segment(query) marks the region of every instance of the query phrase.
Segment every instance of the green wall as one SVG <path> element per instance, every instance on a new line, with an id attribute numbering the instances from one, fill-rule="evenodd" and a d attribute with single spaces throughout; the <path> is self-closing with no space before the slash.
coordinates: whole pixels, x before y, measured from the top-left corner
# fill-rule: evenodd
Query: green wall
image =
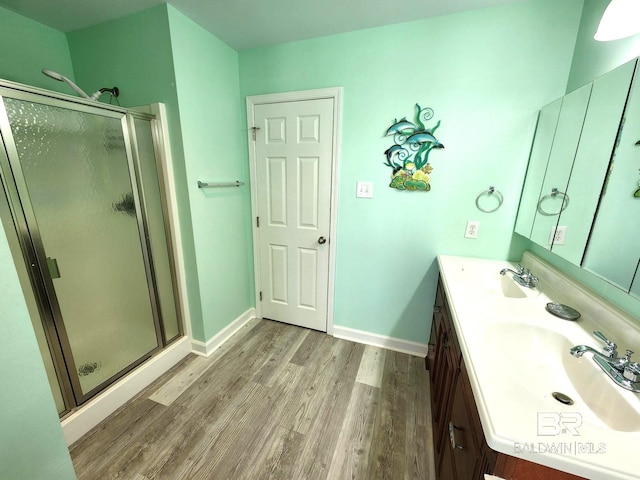
<path id="1" fill-rule="evenodd" d="M 67 480 L 75 478 L 72 462 L 66 445 L 38 346 L 6 237 L 0 234 L 0 322 L 1 334 L 0 339 L 0 403 L 0 478 L 8 480 Z"/>
<path id="2" fill-rule="evenodd" d="M 0 420 L 0 477 L 9 480 L 21 480 L 26 479 L 67 480 L 75 478 L 73 467 L 62 432 L 57 412 L 20 284 L 4 230 L 0 230 L 0 327 L 3 333 L 0 337 Z M 73 71 L 69 51 L 64 34 L 0 7 L 0 78 L 17 82 L 69 93 L 67 86 L 47 78 L 41 72 L 41 68 L 51 68 L 73 80 Z M 0 196 L 4 194 L 0 186 Z"/>
<path id="3" fill-rule="evenodd" d="M 640 34 L 628 38 L 606 42 L 598 42 L 593 38 L 605 8 L 609 4 L 609 0 L 585 0 L 566 92 L 570 92 L 630 60 L 640 54 Z M 611 302 L 628 312 L 636 318 L 640 318 L 640 301 L 600 278 L 566 261 L 545 249 L 529 242 L 526 248 L 563 271 Z"/>
<path id="4" fill-rule="evenodd" d="M 61 82 L 54 81 L 40 72 L 44 67 L 53 70 L 72 80 L 74 79 L 72 63 L 65 35 L 58 31 L 0 7 L 0 79 L 21 83 L 69 94 L 73 94 L 72 90 Z"/>
<path id="5" fill-rule="evenodd" d="M 174 67 L 174 62 L 169 27 L 168 6 L 164 4 L 123 18 L 69 33 L 67 36 L 78 84 L 92 92 L 102 87 L 118 86 L 120 90 L 120 103 L 127 107 L 163 102 L 167 108 L 177 197 L 184 254 L 189 306 L 193 333 L 196 338 L 203 338 L 202 317 L 192 223 L 187 188 L 186 171 Z"/>
<path id="6" fill-rule="evenodd" d="M 192 333 L 196 340 L 207 341 L 253 305 L 253 286 L 249 189 L 203 190 L 197 188 L 197 180 L 248 180 L 248 168 L 243 154 L 247 128 L 242 126 L 238 71 L 238 53 L 171 6 L 164 4 L 126 17 L 67 34 L 77 81 L 91 92 L 105 86 L 117 85 L 121 91 L 120 100 L 123 106 L 141 105 L 159 101 L 166 103 L 168 112 L 185 260 Z"/>
<path id="7" fill-rule="evenodd" d="M 243 154 L 247 131 L 242 122 L 243 105 L 240 101 L 237 52 L 174 8 L 169 7 L 169 20 L 182 132 L 188 189 L 195 246 L 204 330 L 198 340 L 208 340 L 254 304 L 250 199 L 250 190 L 248 186 L 248 166 Z M 217 182 L 240 180 L 246 182 L 245 187 L 198 189 L 197 180 Z"/>
<path id="8" fill-rule="evenodd" d="M 338 214 L 336 282 L 334 324 L 419 342 L 427 340 L 437 273 L 436 254 L 452 254 L 493 258 L 519 258 L 524 244 L 519 238 L 513 244 L 511 236 L 538 108 L 564 94 L 582 7 L 582 1 L 534 0 L 515 4 L 265 48 L 240 52 L 241 96 L 337 86 L 344 87 L 343 117 Z M 391 170 L 383 165 L 383 152 L 392 144 L 382 135 L 395 118 L 412 117 L 415 102 L 435 109 L 435 118 L 443 120 L 437 136 L 446 149 L 433 152 L 429 160 L 433 167 L 431 192 L 398 192 L 387 187 Z M 505 201 L 501 209 L 491 215 L 479 212 L 474 204 L 477 194 L 493 185 L 503 193 Z M 369 200 L 354 198 L 357 180 L 374 182 L 374 198 Z M 478 240 L 463 238 L 467 219 L 481 221 Z"/>
<path id="9" fill-rule="evenodd" d="M 577 39 L 576 46 L 566 91 L 570 92 L 630 60 L 640 55 L 640 34 L 623 39 L 605 42 L 597 42 L 593 37 L 597 29 L 600 19 L 610 0 L 585 0 L 583 13 Z"/>

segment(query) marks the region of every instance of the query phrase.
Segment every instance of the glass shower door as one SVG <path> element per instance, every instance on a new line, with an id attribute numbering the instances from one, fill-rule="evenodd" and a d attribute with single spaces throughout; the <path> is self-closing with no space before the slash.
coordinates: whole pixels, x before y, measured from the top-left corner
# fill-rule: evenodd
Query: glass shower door
<path id="1" fill-rule="evenodd" d="M 129 146 L 123 132 L 124 114 L 85 107 L 80 111 L 58 106 L 5 97 L 4 102 L 13 140 L 8 149 L 11 164 L 25 214 L 27 226 L 40 269 L 76 401 L 79 405 L 101 386 L 115 379 L 150 355 L 161 343 L 156 307 L 145 243 L 141 242 L 142 224 L 138 196 L 131 180 L 133 167 Z"/>
<path id="2" fill-rule="evenodd" d="M 132 141 L 135 145 L 134 152 L 140 178 L 146 210 L 146 218 L 150 241 L 151 256 L 153 260 L 158 300 L 165 340 L 168 342 L 180 336 L 180 330 L 178 312 L 176 301 L 178 297 L 176 286 L 173 281 L 175 277 L 172 270 L 170 247 L 168 239 L 168 229 L 163 212 L 161 185 L 159 173 L 161 166 L 157 164 L 152 124 L 151 120 L 129 116 L 129 124 Z"/>

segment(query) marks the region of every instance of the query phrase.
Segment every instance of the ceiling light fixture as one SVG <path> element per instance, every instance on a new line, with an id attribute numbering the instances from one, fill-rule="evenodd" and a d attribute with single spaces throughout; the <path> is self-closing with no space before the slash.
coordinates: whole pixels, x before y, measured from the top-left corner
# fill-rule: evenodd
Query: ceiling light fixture
<path id="1" fill-rule="evenodd" d="M 615 40 L 631 36 L 640 33 L 640 0 L 611 0 L 604 13 L 600 22 L 596 33 L 593 38 L 598 41 L 608 41 Z"/>

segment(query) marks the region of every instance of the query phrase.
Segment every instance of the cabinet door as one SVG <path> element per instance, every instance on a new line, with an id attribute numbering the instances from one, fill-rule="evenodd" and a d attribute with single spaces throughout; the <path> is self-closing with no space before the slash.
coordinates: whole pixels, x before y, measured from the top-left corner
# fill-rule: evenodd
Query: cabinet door
<path id="1" fill-rule="evenodd" d="M 433 393 L 433 386 L 434 376 L 433 374 L 435 366 L 435 356 L 437 348 L 440 324 L 442 323 L 442 311 L 444 307 L 444 296 L 440 280 L 437 286 L 433 310 L 432 322 L 430 331 L 430 335 L 428 343 L 428 351 L 426 359 L 426 367 L 430 372 L 431 390 Z"/>
<path id="2" fill-rule="evenodd" d="M 619 67 L 594 81 L 580 140 L 574 160 L 566 193 L 570 201 L 568 207 L 561 213 L 557 225 L 565 229 L 563 242 L 554 241 L 551 250 L 556 254 L 575 265 L 581 264 L 613 151 L 627 98 L 636 60 L 634 60 Z M 631 196 L 631 189 L 627 189 L 627 193 Z"/>
<path id="3" fill-rule="evenodd" d="M 450 344 L 451 340 L 451 332 L 444 324 L 439 337 L 439 343 L 436 355 L 435 375 L 433 395 L 433 414 L 434 446 L 437 452 L 441 451 L 443 441 L 447 433 L 447 420 L 450 410 L 450 402 L 458 371 L 456 359 Z"/>
<path id="4" fill-rule="evenodd" d="M 492 474 L 508 480 L 587 480 L 582 477 L 580 477 L 545 466 L 522 459 L 499 453 L 497 456 L 497 460 Z"/>
<path id="5" fill-rule="evenodd" d="M 456 385 L 450 419 L 448 423 L 449 442 L 452 449 L 456 472 L 458 480 L 469 479 L 474 479 L 474 474 L 479 474 L 479 466 L 481 459 L 481 454 L 479 446 L 479 436 L 483 432 L 477 432 L 474 426 L 472 410 L 476 408 L 470 389 L 469 381 L 465 374 L 460 374 Z"/>
<path id="6" fill-rule="evenodd" d="M 436 457 L 441 459 L 442 446 L 447 433 L 447 421 L 451 407 L 451 397 L 458 373 L 460 354 L 454 332 L 451 327 L 450 316 L 445 299 L 438 312 L 434 314 L 434 320 L 437 324 L 437 337 L 433 369 L 430 373 L 432 400 L 433 437 Z M 440 298 L 444 299 L 444 294 L 439 283 L 438 288 Z"/>
<path id="7" fill-rule="evenodd" d="M 542 188 L 540 197 L 537 203 L 537 210 L 533 226 L 531 238 L 535 243 L 547 249 L 551 249 L 550 235 L 552 228 L 556 227 L 559 215 L 565 203 L 565 195 L 572 167 L 580 137 L 591 90 L 592 84 L 588 84 L 566 95 L 563 100 L 556 131 Z M 554 190 L 561 193 L 553 195 Z"/>
<path id="8" fill-rule="evenodd" d="M 436 470 L 437 474 L 436 476 L 437 480 L 462 480 L 463 477 L 458 476 L 456 472 L 456 465 L 454 464 L 454 460 L 450 443 L 448 441 L 444 443 L 443 448 L 440 459 L 439 470 Z"/>

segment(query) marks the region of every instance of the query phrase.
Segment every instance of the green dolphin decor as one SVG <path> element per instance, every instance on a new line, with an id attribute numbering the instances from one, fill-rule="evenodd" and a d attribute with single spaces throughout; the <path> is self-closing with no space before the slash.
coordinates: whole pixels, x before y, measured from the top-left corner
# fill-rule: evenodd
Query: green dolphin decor
<path id="1" fill-rule="evenodd" d="M 416 103 L 415 123 L 410 122 L 404 117 L 399 120 L 395 119 L 393 123 L 387 130 L 385 136 L 393 136 L 394 144 L 384 152 L 386 159 L 385 165 L 392 168 L 392 179 L 389 187 L 401 190 L 420 190 L 427 191 L 431 189 L 429 176 L 433 169 L 428 162 L 429 153 L 434 149 L 443 149 L 444 145 L 438 141 L 434 134 L 441 122 L 439 121 L 430 129 L 426 128 L 424 122 L 433 119 L 434 111 L 430 108 L 422 108 Z"/>

